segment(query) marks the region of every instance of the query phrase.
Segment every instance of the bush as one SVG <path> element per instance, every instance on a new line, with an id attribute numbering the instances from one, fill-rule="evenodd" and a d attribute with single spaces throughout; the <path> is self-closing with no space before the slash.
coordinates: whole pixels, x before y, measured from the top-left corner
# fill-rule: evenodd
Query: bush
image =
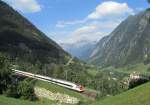
<path id="1" fill-rule="evenodd" d="M 147 58 L 144 62 L 145 66 L 146 65 L 150 63 L 150 58 Z"/>
<path id="2" fill-rule="evenodd" d="M 27 79 L 27 80 L 20 81 L 19 83 L 15 84 L 13 82 L 9 85 L 7 87 L 5 91 L 3 92 L 5 96 L 6 95 L 7 97 L 20 98 L 26 100 L 28 100 L 33 101 L 37 99 L 34 93 L 34 83 L 30 80 Z"/>
<path id="3" fill-rule="evenodd" d="M 23 80 L 25 81 L 21 81 L 18 86 L 17 88 L 18 94 L 22 99 L 29 100 L 33 101 L 36 100 L 36 97 L 34 93 L 34 89 L 33 82 L 28 80 Z"/>
<path id="4" fill-rule="evenodd" d="M 86 105 L 86 103 L 82 101 L 79 101 L 77 105 Z"/>
<path id="5" fill-rule="evenodd" d="M 0 94 L 4 93 L 2 92 L 6 90 L 7 86 L 7 85 L 11 83 L 11 69 L 10 71 L 9 66 L 8 57 L 7 57 L 0 53 Z"/>
<path id="6" fill-rule="evenodd" d="M 149 72 L 150 72 L 150 67 L 146 70 Z"/>
<path id="7" fill-rule="evenodd" d="M 138 86 L 143 84 L 149 81 L 149 80 L 141 78 L 137 80 L 131 80 L 129 84 L 129 89 L 131 89 Z"/>
<path id="8" fill-rule="evenodd" d="M 8 85 L 7 90 L 3 93 L 8 97 L 20 98 L 19 97 L 17 90 L 17 85 Z"/>

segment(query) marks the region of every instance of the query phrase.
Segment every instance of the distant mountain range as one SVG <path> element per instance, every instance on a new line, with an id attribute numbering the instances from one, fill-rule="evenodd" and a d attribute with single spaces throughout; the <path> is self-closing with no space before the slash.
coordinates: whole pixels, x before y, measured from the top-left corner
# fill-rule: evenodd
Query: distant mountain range
<path id="1" fill-rule="evenodd" d="M 93 50 L 96 44 L 96 42 L 91 42 L 84 40 L 77 42 L 72 44 L 64 43 L 59 44 L 61 45 L 63 49 L 70 53 L 71 55 L 76 57 L 84 61 L 86 61 L 89 57 Z"/>
<path id="2" fill-rule="evenodd" d="M 105 37 L 102 39 L 101 39 L 92 52 L 89 59 L 89 63 L 91 63 L 95 65 L 104 67 L 107 66 L 123 66 L 131 64 L 141 63 L 144 62 L 145 64 L 150 63 L 150 9 L 148 9 L 144 11 L 139 13 L 139 14 L 132 16 L 130 16 L 117 27 L 110 35 Z"/>

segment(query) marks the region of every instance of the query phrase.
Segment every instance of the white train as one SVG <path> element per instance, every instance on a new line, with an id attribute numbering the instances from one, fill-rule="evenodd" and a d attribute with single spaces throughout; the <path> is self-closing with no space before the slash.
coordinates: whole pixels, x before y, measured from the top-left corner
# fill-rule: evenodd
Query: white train
<path id="1" fill-rule="evenodd" d="M 84 91 L 84 87 L 82 85 L 78 85 L 74 83 L 67 81 L 53 78 L 45 76 L 35 74 L 31 73 L 18 70 L 14 69 L 12 69 L 17 75 L 21 75 L 36 79 L 48 82 L 61 86 L 69 89 L 74 90 L 78 92 L 83 92 Z"/>

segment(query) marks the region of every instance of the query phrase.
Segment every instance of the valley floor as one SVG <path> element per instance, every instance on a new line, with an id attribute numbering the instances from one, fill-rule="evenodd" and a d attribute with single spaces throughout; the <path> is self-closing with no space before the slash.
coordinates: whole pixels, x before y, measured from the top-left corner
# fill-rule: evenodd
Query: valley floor
<path id="1" fill-rule="evenodd" d="M 136 88 L 130 90 L 119 95 L 105 99 L 101 101 L 99 101 L 95 103 L 91 104 L 92 105 L 150 105 L 150 83 L 148 83 L 143 85 L 142 85 Z"/>

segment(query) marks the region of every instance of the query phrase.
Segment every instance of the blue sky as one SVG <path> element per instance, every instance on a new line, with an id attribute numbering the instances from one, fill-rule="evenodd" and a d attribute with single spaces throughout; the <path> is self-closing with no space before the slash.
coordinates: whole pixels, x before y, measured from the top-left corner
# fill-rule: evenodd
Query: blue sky
<path id="1" fill-rule="evenodd" d="M 85 40 L 90 42 L 94 41 L 98 41 L 100 39 L 104 36 L 108 35 L 118 24 L 130 15 L 133 15 L 141 11 L 150 6 L 146 1 L 147 0 L 2 0 L 4 1 L 11 5 L 12 7 L 18 11 L 24 16 L 30 20 L 35 26 L 45 33 L 45 34 L 58 43 L 76 43 Z"/>

